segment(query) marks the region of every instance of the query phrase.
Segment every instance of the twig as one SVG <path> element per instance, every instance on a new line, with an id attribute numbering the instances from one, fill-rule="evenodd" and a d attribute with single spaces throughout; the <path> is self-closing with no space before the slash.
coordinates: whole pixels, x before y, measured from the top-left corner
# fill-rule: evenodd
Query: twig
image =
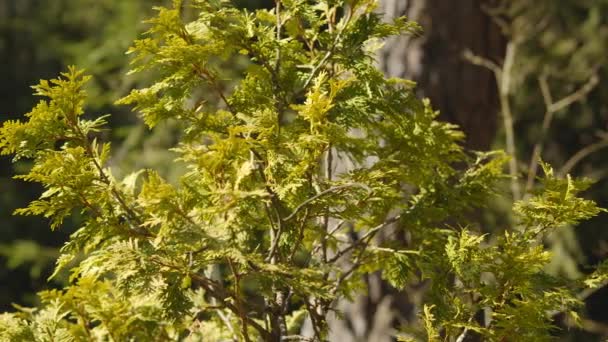
<path id="1" fill-rule="evenodd" d="M 233 336 L 234 340 L 238 342 L 238 338 L 233 326 L 228 317 L 222 312 L 221 308 L 219 308 L 215 310 L 218 315 L 224 324 L 228 329 Z"/>
<path id="2" fill-rule="evenodd" d="M 573 93 L 563 98 L 557 102 L 551 105 L 550 110 L 554 112 L 558 111 L 567 107 L 576 102 L 580 101 L 585 98 L 586 95 L 593 90 L 595 86 L 599 83 L 599 78 L 595 73 L 583 86 Z"/>
<path id="3" fill-rule="evenodd" d="M 475 55 L 469 50 L 464 52 L 463 57 L 475 65 L 483 67 L 493 72 L 495 76 L 496 81 L 499 92 L 499 97 L 503 121 L 506 137 L 506 147 L 507 153 L 512 157 L 509 161 L 509 172 L 511 179 L 511 190 L 514 200 L 521 199 L 521 192 L 518 180 L 518 172 L 513 125 L 513 116 L 511 111 L 509 97 L 511 84 L 511 74 L 515 56 L 517 49 L 517 45 L 513 40 L 507 44 L 505 59 L 502 68 L 492 61 L 483 57 Z"/>
<path id="4" fill-rule="evenodd" d="M 476 55 L 470 50 L 465 50 L 463 53 L 463 58 L 468 61 L 472 64 L 483 67 L 491 71 L 499 78 L 501 73 L 500 67 L 494 62 L 486 58 Z"/>
<path id="5" fill-rule="evenodd" d="M 366 240 L 373 238 L 376 233 L 385 227 L 398 221 L 399 221 L 402 216 L 402 213 L 391 218 L 369 230 L 358 240 L 353 243 L 347 247 L 337 252 L 334 257 L 328 260 L 328 263 L 333 263 L 347 253 L 359 246 L 367 243 Z"/>
<path id="6" fill-rule="evenodd" d="M 597 286 L 592 288 L 587 288 L 583 290 L 578 294 L 577 293 L 576 298 L 580 301 L 584 301 L 600 290 L 604 289 L 608 284 L 608 280 L 606 280 Z M 546 313 L 550 317 L 554 317 L 564 312 L 566 310 L 562 309 L 557 309 L 559 310 L 553 310 Z"/>
<path id="7" fill-rule="evenodd" d="M 463 342 L 467 335 L 469 330 L 468 328 L 465 328 L 461 334 L 458 337 L 455 342 Z"/>
<path id="8" fill-rule="evenodd" d="M 298 335 L 291 335 L 287 336 L 282 336 L 282 340 L 285 341 L 293 340 L 300 341 L 311 342 L 315 341 L 314 339 L 305 337 L 306 336 Z"/>
<path id="9" fill-rule="evenodd" d="M 364 189 L 371 193 L 372 191 L 367 185 L 360 183 L 349 183 L 346 184 L 335 186 L 320 192 L 312 197 L 311 197 L 300 204 L 293 210 L 291 214 L 284 218 L 284 221 L 288 221 L 295 217 L 299 211 L 312 202 L 330 193 L 338 191 L 346 188 L 357 187 Z"/>
<path id="10" fill-rule="evenodd" d="M 297 242 L 295 243 L 291 253 L 289 257 L 289 260 L 293 261 L 294 258 L 299 246 L 300 246 L 303 240 L 305 227 L 308 220 L 309 215 L 309 211 L 307 207 L 305 210 L 304 216 L 300 224 Z"/>
<path id="11" fill-rule="evenodd" d="M 517 44 L 513 41 L 507 43 L 505 60 L 500 74 L 500 78 L 497 78 L 500 96 L 501 109 L 506 137 L 506 148 L 507 152 L 511 157 L 509 161 L 509 171 L 511 178 L 511 189 L 514 200 L 519 200 L 521 197 L 521 192 L 518 177 L 518 172 L 514 133 L 513 126 L 513 116 L 511 111 L 509 98 L 511 83 L 511 75 L 517 48 Z"/>
<path id="12" fill-rule="evenodd" d="M 217 82 L 217 79 L 209 71 L 202 68 L 197 65 L 193 64 L 194 69 L 199 77 L 210 84 L 213 89 L 222 100 L 225 104 L 229 111 L 234 115 L 236 115 L 236 112 L 224 94 L 224 93 Z"/>
<path id="13" fill-rule="evenodd" d="M 532 189 L 537 172 L 539 160 L 541 156 L 543 147 L 543 142 L 552 121 L 554 112 L 551 109 L 553 105 L 553 99 L 548 85 L 546 76 L 542 75 L 538 80 L 544 102 L 546 109 L 543 120 L 541 134 L 541 138 L 535 143 L 532 154 L 531 159 L 529 163 L 529 167 L 525 190 L 526 193 Z"/>
<path id="14" fill-rule="evenodd" d="M 538 165 L 542 152 L 544 139 L 551 124 L 553 117 L 556 112 L 566 108 L 572 104 L 585 98 L 585 97 L 597 84 L 600 81 L 595 73 L 583 86 L 574 92 L 558 101 L 554 103 L 551 93 L 546 77 L 547 76 L 540 76 L 538 80 L 546 109 L 542 125 L 541 139 L 534 145 L 533 152 L 531 157 L 525 190 L 527 192 L 532 189 L 538 170 Z"/>
<path id="15" fill-rule="evenodd" d="M 324 235 L 321 237 L 322 255 L 323 262 L 327 262 L 327 232 L 329 224 L 329 214 L 326 212 L 323 217 L 323 229 Z M 325 169 L 326 167 L 325 174 L 326 180 L 331 183 L 332 180 L 332 170 L 333 158 L 332 147 L 330 143 L 326 151 Z M 323 192 L 316 195 L 320 196 Z M 331 25 L 330 27 L 330 33 L 331 31 Z"/>
<path id="16" fill-rule="evenodd" d="M 235 280 L 234 287 L 234 294 L 235 304 L 238 311 L 238 315 L 241 320 L 242 325 L 241 326 L 241 333 L 245 341 L 246 342 L 250 342 L 251 340 L 248 333 L 248 326 L 246 318 L 246 314 L 244 310 L 243 311 L 243 306 L 240 297 L 240 275 L 237 270 L 234 266 L 231 259 L 227 257 L 228 264 L 231 271 L 233 275 Z"/>
<path id="17" fill-rule="evenodd" d="M 556 175 L 562 177 L 571 172 L 572 169 L 583 159 L 593 153 L 603 148 L 608 146 L 608 138 L 604 138 L 603 140 L 587 146 L 580 150 L 567 160 L 566 162 Z"/>
<path id="18" fill-rule="evenodd" d="M 190 274 L 191 279 L 201 286 L 211 296 L 217 300 L 218 305 L 222 305 L 229 310 L 238 316 L 238 310 L 231 302 L 226 300 L 232 296 L 227 295 L 221 287 L 212 280 L 194 273 Z M 251 326 L 259 332 L 264 341 L 271 340 L 271 334 L 263 327 L 257 322 L 248 316 L 244 316 L 244 318 L 250 326 Z"/>
<path id="19" fill-rule="evenodd" d="M 302 88 L 303 91 L 308 88 L 315 77 L 320 70 L 325 64 L 332 56 L 335 50 L 335 48 L 338 44 L 340 40 L 343 33 L 350 22 L 352 15 L 352 9 L 349 7 L 346 18 L 344 22 L 345 23 L 341 30 L 337 33 L 335 38 L 330 49 L 326 53 L 319 63 L 314 67 L 309 76 L 305 82 Z"/>

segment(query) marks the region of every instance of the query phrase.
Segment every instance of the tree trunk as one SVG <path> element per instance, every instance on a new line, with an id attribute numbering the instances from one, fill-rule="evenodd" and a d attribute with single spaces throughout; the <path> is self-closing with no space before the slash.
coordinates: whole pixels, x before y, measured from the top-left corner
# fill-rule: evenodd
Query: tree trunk
<path id="1" fill-rule="evenodd" d="M 425 32 L 419 37 L 406 36 L 396 37 L 389 40 L 378 56 L 379 67 L 389 76 L 403 77 L 417 82 L 419 95 L 430 98 L 432 105 L 441 112 L 440 119 L 459 125 L 467 135 L 466 148 L 478 150 L 488 150 L 496 134 L 497 125 L 498 99 L 494 75 L 488 70 L 472 65 L 463 59 L 462 55 L 467 49 L 478 55 L 497 61 L 502 58 L 506 41 L 490 17 L 482 10 L 483 0 L 462 0 L 456 1 L 434 0 L 382 0 L 379 9 L 387 21 L 403 15 L 420 24 Z"/>

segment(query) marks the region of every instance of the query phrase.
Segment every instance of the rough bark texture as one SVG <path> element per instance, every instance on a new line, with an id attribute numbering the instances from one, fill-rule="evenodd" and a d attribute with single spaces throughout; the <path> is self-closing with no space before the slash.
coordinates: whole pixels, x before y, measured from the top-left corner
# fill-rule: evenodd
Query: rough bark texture
<path id="1" fill-rule="evenodd" d="M 379 53 L 378 66 L 389 76 L 396 76 L 414 80 L 418 83 L 419 96 L 429 97 L 434 107 L 442 113 L 440 119 L 457 124 L 467 134 L 466 147 L 477 150 L 489 150 L 497 131 L 498 103 L 495 78 L 490 71 L 472 65 L 463 59 L 463 52 L 467 49 L 478 55 L 497 61 L 503 56 L 506 40 L 501 36 L 500 31 L 481 8 L 482 0 L 382 0 L 379 9 L 387 21 L 405 15 L 410 19 L 418 22 L 424 29 L 424 33 L 416 37 L 406 36 L 391 38 Z M 423 292 L 424 283 L 398 292 L 380 279 L 379 274 L 373 274 L 365 278 L 368 288 L 369 296 L 357 298 L 354 302 L 340 301 L 335 308 L 342 313 L 341 319 L 330 319 L 330 341 L 372 341 L 376 342 L 393 341 L 394 329 L 415 320 L 419 299 Z M 349 169 L 338 161 L 336 169 Z M 401 237 L 406 245 L 407 238 L 403 233 Z"/>
<path id="2" fill-rule="evenodd" d="M 456 1 L 436 0 L 382 0 L 380 10 L 387 20 L 403 15 L 419 23 L 425 31 L 420 37 L 396 37 L 387 42 L 378 59 L 379 66 L 387 75 L 407 78 L 417 81 L 420 95 L 430 98 L 434 107 L 441 111 L 441 119 L 458 124 L 467 135 L 466 147 L 478 150 L 488 150 L 496 134 L 498 101 L 494 75 L 489 71 L 470 64 L 462 58 L 462 53 L 467 49 L 478 55 L 497 61 L 501 60 L 504 53 L 505 40 L 497 27 L 482 9 L 482 4 L 488 2 L 480 0 L 460 0 Z"/>

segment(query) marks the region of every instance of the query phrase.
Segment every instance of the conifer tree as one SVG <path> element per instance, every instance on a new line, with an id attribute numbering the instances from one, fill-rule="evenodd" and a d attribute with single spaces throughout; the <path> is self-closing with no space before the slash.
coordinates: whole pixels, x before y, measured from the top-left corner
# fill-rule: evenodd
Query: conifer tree
<path id="1" fill-rule="evenodd" d="M 385 24 L 374 11 L 375 0 L 277 0 L 275 9 L 250 12 L 233 8 L 224 0 L 200 0 L 193 3 L 198 15 L 188 23 L 181 17 L 182 3 L 176 0 L 171 8 L 159 8 L 145 37 L 133 43 L 133 72 L 154 70 L 160 77 L 147 88 L 135 90 L 118 103 L 133 105 L 150 129 L 165 120 L 176 120 L 183 125 L 183 136 L 174 151 L 188 169 L 177 184 L 168 183 L 153 170 L 137 170 L 118 180 L 107 165 L 111 147 L 97 138 L 105 123 L 105 117 L 89 118 L 84 114 L 86 74 L 73 67 L 58 78 L 35 85 L 36 95 L 46 97 L 21 121 L 7 121 L 0 129 L 0 153 L 34 160 L 32 170 L 16 178 L 42 184 L 45 193 L 17 214 L 46 216 L 55 230 L 69 214 L 83 215 L 85 221 L 64 246 L 54 275 L 69 269 L 71 284 L 64 289 L 41 292 L 41 307 L 0 315 L 0 337 L 13 341 L 170 341 L 238 341 L 328 340 L 327 318 L 339 314 L 333 304 L 340 298 L 351 298 L 361 293 L 363 276 L 377 271 L 397 289 L 415 279 L 429 282 L 419 325 L 398 334 L 403 340 L 460 341 L 473 333 L 498 342 L 517 335 L 520 341 L 550 340 L 552 314 L 564 312 L 576 317 L 577 291 L 604 283 L 607 276 L 601 269 L 583 284 L 548 276 L 542 271 L 550 256 L 541 243 L 543 236 L 565 224 L 575 223 L 602 211 L 592 202 L 577 196 L 590 182 L 556 178 L 546 164 L 543 190 L 513 208 L 520 218 L 518 226 L 493 236 L 480 235 L 467 225 L 467 213 L 495 197 L 507 157 L 501 152 L 484 153 L 466 152 L 460 146 L 463 136 L 453 125 L 436 121 L 437 112 L 415 96 L 412 81 L 386 77 L 374 67 L 373 56 L 384 38 L 399 34 L 415 34 L 420 27 L 404 18 Z M 236 86 L 221 77 L 213 62 L 240 55 L 251 63 Z M 218 107 L 200 100 L 200 89 L 215 93 L 224 102 Z M 374 236 L 389 229 L 396 239 L 379 243 Z M 345 171 L 334 170 L 335 160 L 345 160 L 352 166 Z M 312 333 L 302 336 L 304 322 L 312 327 Z"/>

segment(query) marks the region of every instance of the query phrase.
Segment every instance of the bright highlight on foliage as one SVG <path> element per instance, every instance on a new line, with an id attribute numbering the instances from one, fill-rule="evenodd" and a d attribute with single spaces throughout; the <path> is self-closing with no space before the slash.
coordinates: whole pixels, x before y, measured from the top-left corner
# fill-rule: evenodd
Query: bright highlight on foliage
<path id="1" fill-rule="evenodd" d="M 35 161 L 31 171 L 17 178 L 42 184 L 46 192 L 17 214 L 48 216 L 53 230 L 60 227 L 63 219 L 77 211 L 86 219 L 64 246 L 54 275 L 69 268 L 71 285 L 62 290 L 41 292 L 41 307 L 0 316 L 0 338 L 13 341 L 156 341 L 283 340 L 322 341 L 328 338 L 327 318 L 335 313 L 337 301 L 361 294 L 363 275 L 378 271 L 396 289 L 421 280 L 430 283 L 420 314 L 421 324 L 398 334 L 403 340 L 456 341 L 472 333 L 497 342 L 516 335 L 521 342 L 549 340 L 555 312 L 573 313 L 580 303 L 576 293 L 586 286 L 601 286 L 608 277 L 604 266 L 589 279 L 577 282 L 551 277 L 542 271 L 550 257 L 540 241 L 549 232 L 600 213 L 594 203 L 576 196 L 590 184 L 570 179 L 557 179 L 546 164 L 543 190 L 514 206 L 520 223 L 491 240 L 467 227 L 470 212 L 496 197 L 506 158 L 503 153 L 467 153 L 459 145 L 463 135 L 452 125 L 435 121 L 437 115 L 426 101 L 416 99 L 411 82 L 386 78 L 374 67 L 374 48 L 386 36 L 417 33 L 418 25 L 401 18 L 393 23 L 380 22 L 373 0 L 312 1 L 288 0 L 278 2 L 275 9 L 250 13 L 230 7 L 226 1 L 195 1 L 198 16 L 191 22 L 182 21 L 180 0 L 171 8 L 159 8 L 146 36 L 133 45 L 133 72 L 153 71 L 159 78 L 147 88 L 135 90 L 118 103 L 133 105 L 151 129 L 163 120 L 178 120 L 185 131 L 175 150 L 188 167 L 179 184 L 170 184 L 153 170 L 137 170 L 122 179 L 116 179 L 107 163 L 111 153 L 109 144 L 98 142 L 95 135 L 105 126 L 104 118 L 83 119 L 87 76 L 75 68 L 35 87 L 36 94 L 46 98 L 28 114 L 26 122 L 6 122 L 0 129 L 0 152 Z M 216 62 L 245 56 L 251 63 L 235 87 L 220 77 Z M 201 88 L 223 101 L 217 108 L 199 99 Z"/>

